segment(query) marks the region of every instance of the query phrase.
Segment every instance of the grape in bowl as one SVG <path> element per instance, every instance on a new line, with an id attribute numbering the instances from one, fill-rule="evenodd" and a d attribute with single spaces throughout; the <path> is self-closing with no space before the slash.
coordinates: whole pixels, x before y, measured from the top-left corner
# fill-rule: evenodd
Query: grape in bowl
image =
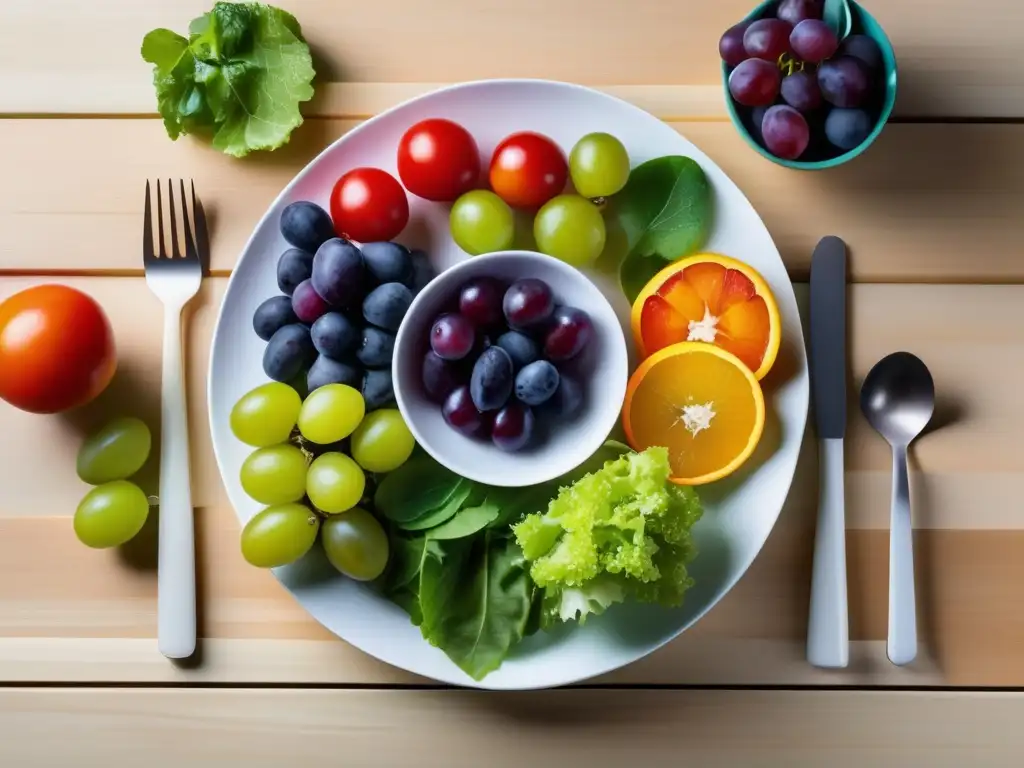
<path id="1" fill-rule="evenodd" d="M 412 302 L 396 335 L 393 370 L 395 395 L 400 411 L 418 443 L 439 462 L 461 476 L 490 485 L 512 487 L 533 485 L 551 480 L 578 466 L 598 449 L 617 424 L 628 376 L 628 355 L 622 324 L 608 300 L 586 275 L 558 259 L 530 251 L 500 251 L 464 261 L 439 274 Z M 509 286 L 523 279 L 534 279 L 550 287 L 554 304 L 530 294 L 502 309 L 523 327 L 499 332 L 468 354 L 476 362 L 486 359 L 489 365 L 511 368 L 510 389 L 493 395 L 504 407 L 487 411 L 479 421 L 465 400 L 473 401 L 473 372 L 464 359 L 448 360 L 431 347 L 431 330 L 436 321 L 459 307 L 459 291 L 464 285 L 487 278 Z M 543 346 L 526 340 L 535 324 L 563 329 L 554 357 L 565 356 L 576 343 L 567 336 L 579 319 L 569 308 L 584 314 L 589 321 L 588 337 L 575 356 L 556 364 L 572 389 L 583 388 L 582 401 L 576 391 L 544 396 L 550 374 L 542 365 L 523 376 L 523 398 L 547 400 L 540 407 L 524 406 L 515 394 L 516 375 L 532 363 L 531 357 L 544 354 Z M 524 429 L 542 431 L 544 435 L 523 445 L 517 437 Z M 483 426 L 498 433 L 496 439 L 482 439 L 477 431 Z M 452 358 L 466 346 L 463 342 L 453 351 L 442 345 L 440 352 Z M 444 340 L 449 338 L 446 320 Z M 561 408 L 566 402 L 577 407 Z"/>

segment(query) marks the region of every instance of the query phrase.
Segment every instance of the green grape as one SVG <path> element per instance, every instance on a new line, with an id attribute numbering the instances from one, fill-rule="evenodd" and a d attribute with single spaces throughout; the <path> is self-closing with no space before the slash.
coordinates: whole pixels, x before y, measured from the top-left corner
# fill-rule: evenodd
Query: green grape
<path id="1" fill-rule="evenodd" d="M 246 561 L 255 566 L 265 568 L 279 567 L 294 562 L 307 553 L 315 541 L 319 527 L 319 519 L 305 504 L 287 503 L 268 507 L 251 518 L 243 529 L 241 537 L 241 551 Z"/>
<path id="2" fill-rule="evenodd" d="M 365 413 L 365 402 L 359 391 L 345 384 L 334 383 L 322 386 L 313 391 L 303 403 L 298 416 L 298 425 L 301 433 L 307 440 L 320 445 L 327 445 L 338 441 L 350 435 L 362 420 Z"/>
<path id="3" fill-rule="evenodd" d="M 351 440 L 351 453 L 356 462 L 367 471 L 382 473 L 393 471 L 406 462 L 410 456 L 415 446 L 415 439 L 398 410 L 392 408 L 378 410 L 367 415 L 353 434 Z"/>
<path id="4" fill-rule="evenodd" d="M 80 541 L 89 547 L 104 548 L 119 546 L 127 542 L 137 535 L 144 525 L 149 514 L 149 502 L 143 491 L 134 483 L 123 480 L 116 480 L 91 489 L 77 507 L 73 523 L 75 532 Z"/>
<path id="5" fill-rule="evenodd" d="M 608 197 L 618 192 L 626 185 L 630 172 L 630 161 L 626 149 L 620 141 L 610 134 L 597 132 L 586 135 L 577 142 L 570 153 L 569 166 L 572 182 L 577 192 L 585 198 Z"/>
<path id="6" fill-rule="evenodd" d="M 280 444 L 257 449 L 244 461 L 241 470 L 241 483 L 246 493 L 255 500 L 263 504 L 272 505 L 298 501 L 302 498 L 305 492 L 307 465 L 307 458 L 300 449 L 290 444 Z"/>
<path id="7" fill-rule="evenodd" d="M 83 481 L 92 485 L 99 485 L 116 480 L 127 479 L 139 471 L 149 457 L 151 446 L 151 432 L 144 422 L 135 417 L 120 417 L 111 421 L 84 441 L 77 455 L 77 474 Z"/>
<path id="8" fill-rule="evenodd" d="M 475 255 L 508 249 L 512 246 L 515 234 L 514 217 L 511 209 L 506 202 L 493 192 L 488 190 L 474 190 L 464 194 L 453 204 L 450 214 L 450 228 L 452 236 L 458 246 L 471 255 Z"/>
<path id="9" fill-rule="evenodd" d="M 298 393 L 289 385 L 277 382 L 271 382 L 257 387 L 241 397 L 231 410 L 230 423 L 233 434 L 241 441 L 254 447 L 266 447 L 287 441 L 296 423 L 302 402 Z"/>
<path id="10" fill-rule="evenodd" d="M 538 212 L 534 221 L 534 235 L 539 249 L 544 253 L 557 258 L 575 267 L 587 267 L 600 255 L 604 248 L 606 233 L 604 221 L 598 208 L 587 199 L 578 195 L 565 194 L 557 196 L 545 204 Z"/>
<path id="11" fill-rule="evenodd" d="M 312 503 L 319 509 L 328 514 L 339 513 L 352 508 L 359 502 L 365 489 L 365 476 L 362 469 L 347 455 L 336 452 L 329 452 L 320 455 L 311 463 L 306 479 L 306 490 Z"/>
<path id="12" fill-rule="evenodd" d="M 356 507 L 346 512 L 329 517 L 323 522 L 322 543 L 328 559 L 342 574 L 359 581 L 371 581 L 382 574 L 388 562 L 389 546 L 387 535 L 376 518 L 362 508 Z"/>

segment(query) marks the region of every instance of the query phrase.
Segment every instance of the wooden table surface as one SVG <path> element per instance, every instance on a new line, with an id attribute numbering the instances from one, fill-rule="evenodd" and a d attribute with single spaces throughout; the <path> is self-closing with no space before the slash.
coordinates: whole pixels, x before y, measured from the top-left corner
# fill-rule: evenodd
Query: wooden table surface
<path id="1" fill-rule="evenodd" d="M 900 62 L 900 91 L 895 116 L 874 147 L 849 166 L 817 174 L 790 172 L 749 151 L 728 121 L 717 76 L 716 38 L 751 7 L 751 0 L 346 0 L 278 0 L 297 16 L 318 60 L 318 94 L 287 148 L 237 161 L 189 140 L 169 141 L 156 115 L 149 73 L 137 52 L 144 32 L 163 25 L 182 31 L 210 0 L 9 0 L 0 9 L 0 299 L 30 285 L 53 280 L 80 287 L 100 300 L 112 319 L 121 356 L 118 377 L 97 403 L 69 417 L 41 417 L 0 408 L 0 765 L 120 765 L 145 757 L 162 765 L 275 765 L 344 754 L 351 765 L 423 765 L 604 764 L 783 765 L 1017 765 L 1024 743 L 1024 633 L 1024 399 L 1018 396 L 1024 360 L 1024 84 L 1019 65 L 1024 6 L 1014 0 L 867 0 L 892 39 Z M 846 463 L 852 664 L 842 672 L 814 671 L 803 658 L 816 494 L 815 441 L 808 440 L 789 501 L 762 554 L 736 588 L 693 629 L 651 657 L 573 691 L 494 695 L 447 690 L 384 665 L 337 640 L 306 615 L 270 574 L 245 565 L 238 550 L 239 526 L 219 480 L 207 429 L 205 383 L 211 331 L 228 274 L 253 226 L 280 189 L 310 158 L 360 120 L 438 84 L 506 75 L 578 81 L 622 96 L 670 123 L 712 157 L 748 195 L 781 249 L 802 301 L 811 249 L 822 235 L 837 234 L 851 247 L 851 361 L 856 382 L 883 355 L 902 348 L 920 355 L 933 370 L 939 398 L 936 428 L 918 442 L 912 457 L 922 654 L 910 669 L 896 669 L 885 660 L 890 462 L 886 447 L 851 407 Z M 187 317 L 187 363 L 198 545 L 201 651 L 194 664 L 173 665 L 156 652 L 155 532 L 149 530 L 122 552 L 89 551 L 75 540 L 70 518 L 84 490 L 73 469 L 80 434 L 114 414 L 134 413 L 158 427 L 161 307 L 143 283 L 139 247 L 144 178 L 192 176 L 211 216 L 213 271 Z M 143 475 L 155 490 L 154 467 Z"/>

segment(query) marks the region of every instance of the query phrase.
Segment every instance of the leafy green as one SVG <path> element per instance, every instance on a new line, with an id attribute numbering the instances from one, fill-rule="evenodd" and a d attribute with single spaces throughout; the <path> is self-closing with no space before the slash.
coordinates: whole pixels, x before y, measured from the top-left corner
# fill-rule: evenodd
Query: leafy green
<path id="1" fill-rule="evenodd" d="M 665 156 L 650 160 L 634 168 L 625 187 L 613 198 L 612 207 L 616 221 L 625 233 L 629 250 L 620 267 L 620 282 L 628 298 L 632 301 L 649 278 L 668 263 L 678 260 L 699 250 L 706 242 L 711 223 L 712 199 L 710 187 L 702 168 L 691 158 L 683 156 Z"/>
<path id="2" fill-rule="evenodd" d="M 465 538 L 471 536 L 488 527 L 498 516 L 501 510 L 496 504 L 485 502 L 478 506 L 466 507 L 458 511 L 455 516 L 443 524 L 433 529 L 429 533 L 430 538 L 434 540 L 445 540 Z"/>
<path id="3" fill-rule="evenodd" d="M 413 521 L 446 504 L 467 481 L 442 466 L 427 454 L 421 454 L 412 458 L 398 469 L 386 475 L 377 488 L 374 498 L 375 508 L 393 522 L 404 523 Z"/>
<path id="4" fill-rule="evenodd" d="M 446 502 L 441 506 L 427 512 L 411 521 L 397 524 L 406 531 L 419 531 L 434 528 L 444 523 L 454 516 L 464 505 L 473 491 L 473 485 L 470 481 L 460 478 L 460 482 Z"/>
<path id="5" fill-rule="evenodd" d="M 188 39 L 168 29 L 154 29 L 143 38 L 141 57 L 153 65 L 153 81 L 159 110 L 169 137 L 175 140 L 186 133 L 208 137 L 216 149 L 239 158 L 254 150 L 272 150 L 286 144 L 293 129 L 303 124 L 299 104 L 312 98 L 314 72 L 311 55 L 295 17 L 285 11 L 265 4 L 216 2 L 210 12 L 190 22 Z"/>
<path id="6" fill-rule="evenodd" d="M 578 619 L 582 624 L 589 614 L 603 612 L 610 604 L 630 598 L 670 606 L 679 605 L 692 582 L 686 567 L 696 553 L 689 530 L 702 514 L 700 502 L 692 488 L 677 486 L 669 482 L 670 472 L 667 449 L 653 446 L 641 453 L 626 453 L 560 490 L 545 512 L 531 514 L 512 528 L 530 566 L 530 574 L 537 586 L 544 589 L 545 617 L 563 620 Z"/>

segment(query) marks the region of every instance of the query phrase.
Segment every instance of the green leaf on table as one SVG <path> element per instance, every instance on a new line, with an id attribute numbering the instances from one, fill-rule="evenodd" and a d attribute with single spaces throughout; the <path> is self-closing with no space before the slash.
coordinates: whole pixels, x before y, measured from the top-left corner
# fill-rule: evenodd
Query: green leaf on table
<path id="1" fill-rule="evenodd" d="M 460 482 L 455 491 L 444 504 L 436 509 L 427 512 L 414 520 L 397 524 L 403 529 L 409 531 L 426 531 L 444 523 L 454 516 L 466 503 L 473 490 L 473 482 L 460 477 Z"/>
<path id="2" fill-rule="evenodd" d="M 484 529 L 497 518 L 501 510 L 498 505 L 486 502 L 478 506 L 466 507 L 460 510 L 447 522 L 429 531 L 428 536 L 435 540 L 447 540 L 465 538 L 473 535 Z"/>
<path id="3" fill-rule="evenodd" d="M 146 34 L 141 49 L 142 58 L 153 65 L 153 79 L 159 110 L 170 138 L 175 139 L 184 134 L 199 134 L 212 141 L 213 147 L 238 158 L 254 150 L 272 150 L 286 143 L 293 129 L 303 124 L 299 104 L 312 98 L 314 73 L 311 55 L 295 17 L 285 11 L 262 3 L 238 3 L 216 2 L 210 12 L 190 22 L 188 39 L 162 28 Z"/>
<path id="4" fill-rule="evenodd" d="M 711 223 L 712 197 L 706 175 L 696 161 L 684 156 L 666 156 L 650 160 L 634 168 L 625 187 L 612 200 L 613 214 L 624 232 L 629 246 L 629 251 L 620 268 L 620 282 L 634 286 L 644 274 L 649 277 L 666 264 L 696 252 L 706 242 Z M 644 258 L 652 260 L 653 264 L 643 262 Z"/>
<path id="5" fill-rule="evenodd" d="M 377 488 L 374 498 L 374 507 L 391 521 L 401 524 L 410 522 L 446 504 L 464 483 L 463 479 L 438 463 L 430 455 L 422 454 L 412 458 L 396 470 L 386 475 Z"/>

